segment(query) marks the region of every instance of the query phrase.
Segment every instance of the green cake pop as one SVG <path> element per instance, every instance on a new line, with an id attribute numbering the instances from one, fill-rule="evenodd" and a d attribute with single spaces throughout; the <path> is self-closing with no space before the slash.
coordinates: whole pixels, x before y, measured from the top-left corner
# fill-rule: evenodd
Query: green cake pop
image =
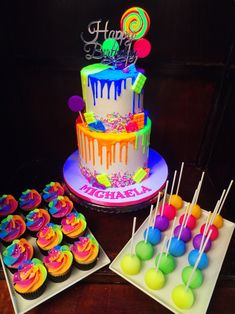
<path id="1" fill-rule="evenodd" d="M 196 269 L 192 277 L 192 279 L 189 285 L 189 287 L 193 289 L 198 288 L 202 285 L 203 281 L 203 275 L 200 269 Z M 190 277 L 193 270 L 193 267 L 191 266 L 187 266 L 183 269 L 182 274 L 182 282 L 183 280 L 184 284 L 188 284 L 187 283 Z"/>

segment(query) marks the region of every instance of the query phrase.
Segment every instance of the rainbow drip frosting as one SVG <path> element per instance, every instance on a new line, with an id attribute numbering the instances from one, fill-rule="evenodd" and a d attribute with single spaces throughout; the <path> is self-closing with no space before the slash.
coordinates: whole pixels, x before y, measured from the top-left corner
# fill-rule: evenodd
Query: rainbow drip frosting
<path id="1" fill-rule="evenodd" d="M 18 207 L 18 203 L 12 195 L 5 195 L 5 194 L 0 197 L 0 217 L 6 216 L 13 213 L 17 208 Z"/>
<path id="2" fill-rule="evenodd" d="M 48 202 L 52 202 L 51 201 L 59 196 L 65 195 L 64 194 L 64 190 L 60 183 L 56 182 L 49 182 L 51 183 L 47 184 L 43 190 L 43 194 L 42 196 L 44 200 L 44 201 Z"/>
<path id="3" fill-rule="evenodd" d="M 6 266 L 10 268 L 17 269 L 25 260 L 29 260 L 32 259 L 34 251 L 32 244 L 30 242 L 23 238 L 19 239 L 17 239 L 13 241 L 13 243 L 6 248 L 3 252 L 3 260 Z"/>
<path id="4" fill-rule="evenodd" d="M 16 239 L 23 235 L 26 229 L 26 225 L 23 218 L 21 216 L 17 215 L 9 215 L 1 221 L 0 228 L 0 239 L 1 239 L 6 242 L 11 242 Z"/>
<path id="5" fill-rule="evenodd" d="M 51 249 L 55 246 L 60 244 L 61 243 L 63 238 L 63 234 L 60 226 L 52 223 L 49 223 L 40 230 L 37 234 L 37 238 L 36 242 L 40 249 L 47 251 Z"/>
<path id="6" fill-rule="evenodd" d="M 51 215 L 55 218 L 61 218 L 67 215 L 72 211 L 73 207 L 73 202 L 66 196 L 58 196 L 56 199 L 52 200 L 49 204 L 49 211 Z"/>
<path id="7" fill-rule="evenodd" d="M 64 218 L 62 219 L 61 224 L 62 232 L 67 236 L 70 238 L 74 238 L 72 239 L 79 237 L 85 230 L 87 225 L 85 217 L 81 213 L 73 212 L 69 214 Z"/>
<path id="8" fill-rule="evenodd" d="M 88 237 L 81 237 L 80 236 L 79 241 L 74 242 L 70 249 L 72 251 L 75 261 L 79 264 L 87 265 L 92 263 L 93 262 L 94 262 L 98 255 L 99 251 L 99 245 L 95 238 L 91 235 L 86 236 Z"/>
<path id="9" fill-rule="evenodd" d="M 23 192 L 19 199 L 19 205 L 22 210 L 29 211 L 33 209 L 34 209 L 40 205 L 41 201 L 41 196 L 36 190 L 32 189 L 27 189 L 27 190 Z"/>
<path id="10" fill-rule="evenodd" d="M 48 252 L 48 256 L 43 257 L 43 261 L 46 267 L 49 274 L 54 277 L 62 276 L 66 274 L 70 269 L 72 265 L 73 260 L 73 256 L 68 246 L 65 245 L 61 246 L 56 246 Z"/>
<path id="11" fill-rule="evenodd" d="M 26 225 L 29 230 L 33 232 L 35 232 L 39 231 L 39 230 L 50 222 L 50 216 L 47 210 L 43 209 L 39 209 L 37 208 L 32 211 L 30 211 L 28 215 L 26 217 Z"/>
<path id="12" fill-rule="evenodd" d="M 34 258 L 32 260 L 28 260 L 23 262 L 19 267 L 17 272 L 15 273 L 13 277 L 13 281 L 14 287 L 16 291 L 22 294 L 26 294 L 36 292 L 44 283 L 47 277 L 47 271 L 45 267 L 40 259 Z"/>

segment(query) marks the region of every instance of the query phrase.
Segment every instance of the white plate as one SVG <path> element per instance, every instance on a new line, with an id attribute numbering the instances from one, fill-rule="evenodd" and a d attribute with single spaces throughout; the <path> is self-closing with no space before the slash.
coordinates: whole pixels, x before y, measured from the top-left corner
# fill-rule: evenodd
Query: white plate
<path id="1" fill-rule="evenodd" d="M 4 265 L 1 254 L 0 253 L 0 257 L 2 264 L 8 287 L 15 313 L 17 314 L 21 314 L 25 313 L 30 310 L 54 296 L 88 276 L 95 272 L 99 269 L 110 263 L 110 260 L 101 247 L 100 246 L 100 251 L 98 259 L 96 265 L 92 269 L 88 270 L 80 270 L 73 266 L 71 274 L 69 278 L 63 282 L 59 283 L 54 283 L 47 279 L 47 284 L 45 292 L 39 297 L 33 300 L 27 300 L 15 292 L 12 282 L 13 275 L 11 273 Z M 39 251 L 35 244 L 35 238 L 30 237 L 26 237 L 33 245 L 36 252 L 35 256 L 41 259 L 42 255 Z M 5 249 L 0 245 L 0 250 L 1 252 Z M 88 229 L 88 233 L 92 233 L 89 231 Z"/>
<path id="2" fill-rule="evenodd" d="M 188 254 L 193 248 L 192 241 L 186 244 L 187 249 L 185 254 L 181 257 L 175 258 L 177 265 L 174 271 L 166 276 L 166 284 L 161 290 L 150 290 L 145 284 L 143 279 L 145 273 L 149 268 L 154 267 L 154 262 L 156 255 L 159 251 L 161 249 L 162 241 L 154 248 L 154 257 L 150 260 L 142 263 L 141 270 L 139 274 L 132 276 L 127 275 L 123 273 L 120 267 L 120 262 L 123 256 L 130 253 L 130 247 L 131 241 L 129 241 L 109 266 L 109 268 L 135 286 L 170 310 L 174 313 L 202 314 L 206 313 L 220 270 L 234 229 L 234 223 L 224 219 L 224 225 L 219 231 L 219 237 L 214 241 L 213 241 L 211 249 L 207 253 L 209 260 L 209 267 L 203 270 L 204 281 L 201 287 L 195 290 L 194 288 L 195 302 L 190 310 L 182 310 L 176 307 L 172 300 L 171 295 L 175 286 L 182 283 L 181 274 L 183 268 L 188 265 L 188 259 L 187 261 Z M 141 240 L 143 240 L 143 233 L 148 224 L 148 216 L 146 219 L 136 232 L 134 238 L 134 247 Z M 198 219 L 197 224 L 193 231 L 193 236 L 199 233 L 200 226 L 205 222 L 208 212 L 203 210 L 202 217 Z M 163 235 L 167 235 L 169 236 L 172 224 L 172 221 L 171 224 L 167 231 L 163 232 Z M 177 214 L 177 218 L 185 211 L 179 210 Z M 131 225 L 130 227 L 130 234 L 131 232 Z"/>

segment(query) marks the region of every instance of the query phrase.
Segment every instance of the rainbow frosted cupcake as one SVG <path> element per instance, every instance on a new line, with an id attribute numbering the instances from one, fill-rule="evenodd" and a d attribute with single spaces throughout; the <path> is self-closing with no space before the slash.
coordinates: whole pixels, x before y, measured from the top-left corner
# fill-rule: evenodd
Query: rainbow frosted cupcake
<path id="1" fill-rule="evenodd" d="M 17 215 L 9 215 L 1 221 L 0 226 L 0 238 L 4 245 L 5 245 L 10 242 L 21 237 L 24 234 L 26 230 L 26 225 L 24 220 L 21 216 Z"/>
<path id="2" fill-rule="evenodd" d="M 60 222 L 62 218 L 69 214 L 73 209 L 73 202 L 66 196 L 60 196 L 50 202 L 49 205 L 49 211 L 55 222 Z"/>
<path id="3" fill-rule="evenodd" d="M 34 258 L 31 260 L 27 260 L 22 263 L 19 267 L 17 272 L 13 275 L 13 283 L 15 291 L 21 295 L 23 297 L 30 300 L 38 297 L 44 292 L 46 284 L 47 272 L 47 271 L 41 260 L 37 259 L 38 258 Z"/>
<path id="4" fill-rule="evenodd" d="M 34 249 L 32 244 L 30 242 L 23 238 L 14 240 L 9 246 L 5 247 L 7 248 L 3 251 L 3 261 L 6 266 L 13 272 L 17 270 L 17 269 L 25 260 L 29 260 L 32 259 L 34 253 Z"/>
<path id="5" fill-rule="evenodd" d="M 32 236 L 35 236 L 38 231 L 50 222 L 50 216 L 47 210 L 43 209 L 36 208 L 28 213 L 26 217 L 26 226 Z"/>
<path id="6" fill-rule="evenodd" d="M 41 195 L 34 189 L 27 189 L 27 190 L 23 192 L 19 199 L 19 206 L 22 210 L 24 212 L 28 212 L 36 208 L 40 205 L 42 198 L 41 200 Z"/>
<path id="7" fill-rule="evenodd" d="M 0 197 L 0 217 L 5 217 L 9 215 L 14 213 L 18 206 L 18 202 L 16 200 L 12 195 L 7 195 L 5 194 Z"/>
<path id="8" fill-rule="evenodd" d="M 53 223 L 49 223 L 40 230 L 37 234 L 37 238 L 36 243 L 42 253 L 45 255 L 47 251 L 51 250 L 54 247 L 58 245 L 62 242 L 63 238 L 63 234 L 60 226 Z"/>
<path id="9" fill-rule="evenodd" d="M 47 184 L 43 190 L 42 196 L 44 201 L 49 203 L 50 202 L 54 199 L 58 197 L 59 196 L 63 196 L 64 194 L 64 189 L 61 185 L 60 183 L 56 182 L 49 182 L 51 183 Z"/>
<path id="10" fill-rule="evenodd" d="M 43 261 L 46 267 L 48 272 L 48 276 L 53 280 L 51 281 L 60 282 L 61 282 L 65 280 L 70 276 L 72 264 L 73 262 L 73 255 L 67 245 L 62 245 L 64 246 L 56 246 L 52 249 L 48 251 L 48 255 L 43 258 Z"/>
<path id="11" fill-rule="evenodd" d="M 75 212 L 71 212 L 71 213 L 66 216 L 66 217 L 62 219 L 61 224 L 61 228 L 64 235 L 65 236 L 65 240 L 69 242 L 70 243 L 74 242 L 75 239 L 78 239 L 78 237 L 81 237 L 85 232 L 87 225 L 86 220 L 83 214 Z"/>
<path id="12" fill-rule="evenodd" d="M 85 270 L 90 269 L 95 266 L 99 252 L 99 245 L 95 238 L 91 235 L 87 235 L 89 236 L 79 238 L 79 241 L 75 241 L 73 245 L 69 248 L 73 254 L 74 258 L 74 264 L 80 269 Z"/>

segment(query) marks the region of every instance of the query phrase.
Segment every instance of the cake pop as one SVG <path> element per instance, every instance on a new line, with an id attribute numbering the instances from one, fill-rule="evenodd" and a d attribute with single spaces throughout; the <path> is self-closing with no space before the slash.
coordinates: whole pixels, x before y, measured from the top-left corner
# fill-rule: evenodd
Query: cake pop
<path id="1" fill-rule="evenodd" d="M 120 265 L 123 272 L 128 275 L 135 275 L 139 273 L 141 268 L 141 262 L 139 258 L 134 254 L 133 253 L 133 242 L 135 230 L 136 222 L 136 217 L 134 217 L 133 222 L 132 232 L 131 243 L 130 254 L 124 255 L 121 260 Z"/>
<path id="2" fill-rule="evenodd" d="M 209 212 L 209 216 L 208 214 L 203 234 L 200 233 L 196 235 L 195 236 L 193 239 L 193 245 L 195 249 L 201 250 L 202 246 L 203 245 L 205 241 L 204 242 L 205 238 L 205 233 L 207 228 L 208 222 L 209 224 L 210 214 L 212 212 Z M 209 251 L 209 250 L 211 247 L 212 242 L 209 238 L 206 246 L 204 250 L 205 252 Z"/>
<path id="3" fill-rule="evenodd" d="M 160 230 L 161 231 L 166 231 L 169 226 L 169 221 L 167 217 L 163 215 L 163 211 L 161 209 L 163 209 L 165 204 L 167 190 L 169 181 L 168 182 L 167 180 L 166 185 L 164 192 L 163 200 L 161 208 L 160 207 L 160 215 L 157 215 L 154 226 Z"/>
<path id="4" fill-rule="evenodd" d="M 165 282 L 165 278 L 164 274 L 159 268 L 160 263 L 165 245 L 166 241 L 166 237 L 165 237 L 162 245 L 161 252 L 159 257 L 158 262 L 155 268 L 150 268 L 145 274 L 144 279 L 145 283 L 150 289 L 157 290 L 161 289 L 164 286 Z"/>
<path id="5" fill-rule="evenodd" d="M 173 225 L 171 229 L 170 239 L 168 242 L 167 248 L 166 252 L 164 252 L 163 251 L 162 256 L 159 254 L 156 256 L 155 263 L 157 265 L 159 263 L 159 269 L 165 274 L 171 273 L 175 269 L 176 265 L 174 257 L 170 254 L 169 253 L 169 249 L 173 233 L 174 228 L 175 226 L 176 218 L 175 216 L 173 223 Z M 160 255 L 161 257 L 161 260 L 159 261 L 160 257 Z"/>
<path id="6" fill-rule="evenodd" d="M 157 213 L 158 212 L 160 197 L 160 192 L 159 192 L 157 200 L 153 222 L 153 225 L 150 225 L 149 228 L 144 231 L 144 239 L 146 236 L 148 230 L 148 236 L 147 241 L 149 242 L 153 245 L 157 245 L 161 240 L 161 232 L 158 228 L 154 227 Z M 151 208 L 150 211 L 150 215 L 152 214 L 152 210 Z M 150 219 L 151 221 L 151 216 Z M 152 206 L 150 207 L 152 208 Z"/>
<path id="7" fill-rule="evenodd" d="M 177 186 L 176 193 L 171 195 L 170 204 L 174 206 L 177 210 L 181 209 L 183 206 L 183 201 L 182 199 L 178 194 L 181 181 L 183 169 L 184 167 L 184 162 L 182 162 L 181 165 L 180 173 L 179 175 L 178 182 Z"/>
<path id="8" fill-rule="evenodd" d="M 154 253 L 154 251 L 153 247 L 151 243 L 147 241 L 148 237 L 150 223 L 151 217 L 151 215 L 149 215 L 147 231 L 145 236 L 144 240 L 139 241 L 136 246 L 135 249 L 135 251 L 136 255 L 141 259 L 139 260 L 145 261 L 151 259 Z"/>
<path id="9" fill-rule="evenodd" d="M 193 289 L 198 288 L 202 285 L 203 281 L 203 275 L 200 269 L 197 268 L 194 273 L 191 281 L 189 285 L 189 287 Z M 193 267 L 191 266 L 187 266 L 183 269 L 182 274 L 182 282 L 183 280 L 184 284 L 187 284 L 188 280 L 190 277 L 193 270 Z"/>

